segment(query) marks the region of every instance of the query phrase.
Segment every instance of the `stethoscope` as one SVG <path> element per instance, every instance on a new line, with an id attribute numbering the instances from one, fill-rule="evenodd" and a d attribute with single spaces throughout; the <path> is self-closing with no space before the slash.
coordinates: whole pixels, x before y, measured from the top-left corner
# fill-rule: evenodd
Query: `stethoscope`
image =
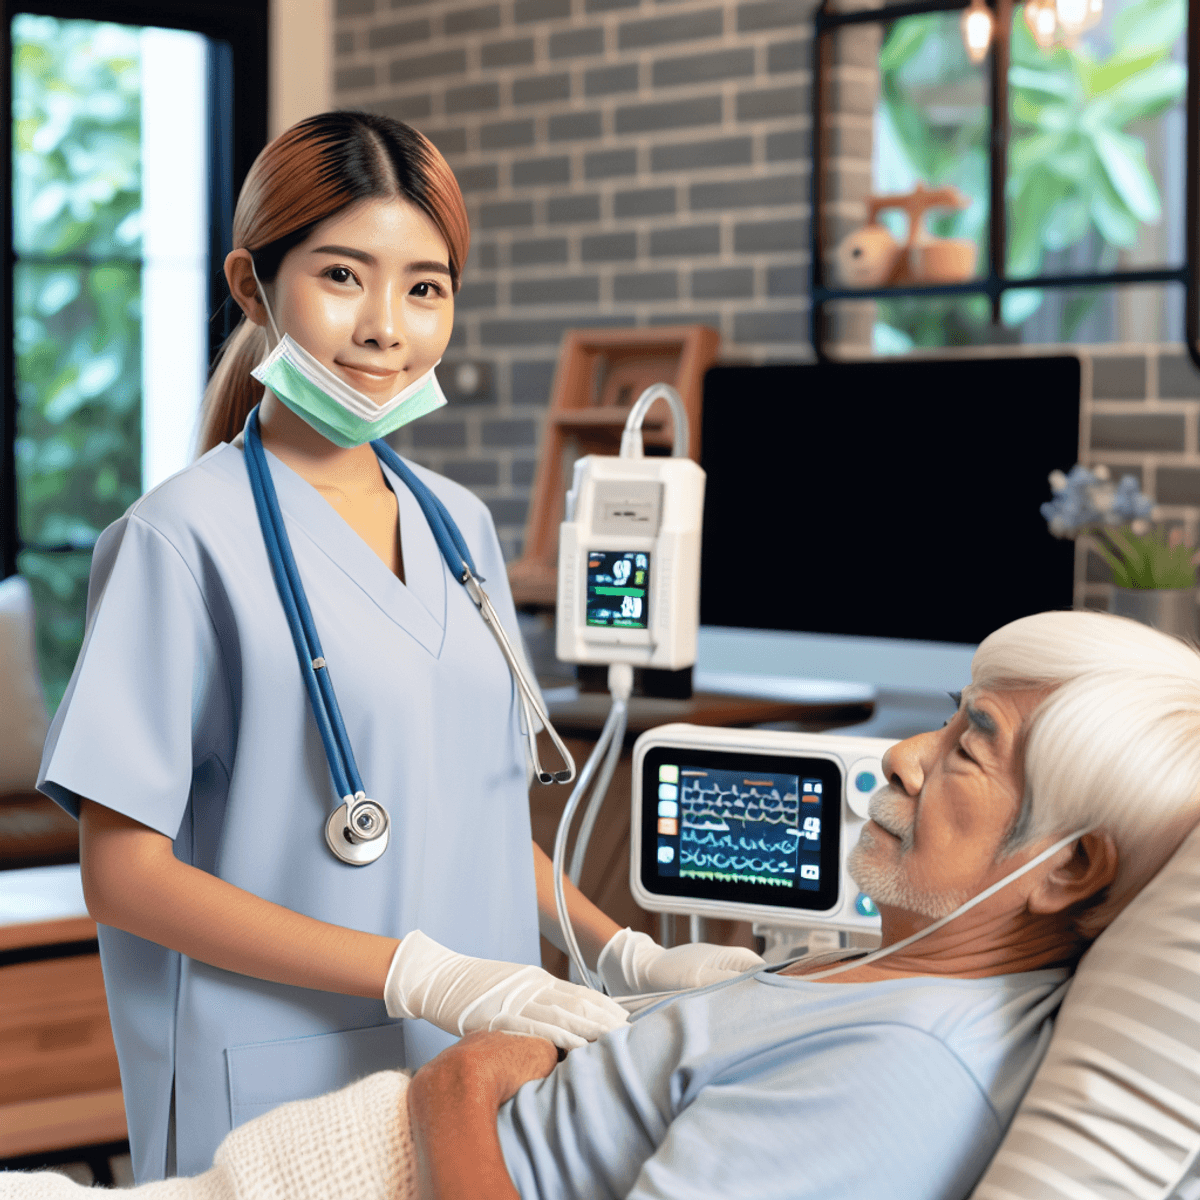
<path id="1" fill-rule="evenodd" d="M 313 714 L 321 737 L 335 790 L 343 803 L 330 814 L 325 826 L 325 837 L 331 851 L 345 863 L 362 867 L 380 858 L 388 844 L 390 824 L 385 805 L 366 796 L 289 540 L 262 445 L 257 405 L 247 419 L 244 441 L 248 475 L 274 579 L 289 624 Z M 464 587 L 496 639 L 517 687 L 531 760 L 540 783 L 569 783 L 576 777 L 574 760 L 552 725 L 536 689 L 530 681 L 485 591 L 460 530 L 440 500 L 383 440 L 370 442 L 376 456 L 404 482 L 419 504 L 450 571 Z M 536 741 L 535 718 L 544 726 L 567 769 L 551 773 L 541 767 Z"/>

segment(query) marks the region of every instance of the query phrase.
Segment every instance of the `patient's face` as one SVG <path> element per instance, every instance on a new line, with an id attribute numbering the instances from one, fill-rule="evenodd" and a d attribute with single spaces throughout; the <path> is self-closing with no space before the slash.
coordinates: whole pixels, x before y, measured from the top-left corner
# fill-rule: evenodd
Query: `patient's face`
<path id="1" fill-rule="evenodd" d="M 882 762 L 889 785 L 871 801 L 871 817 L 849 859 L 849 871 L 859 886 L 879 904 L 935 918 L 943 916 L 1003 876 L 1017 864 L 997 862 L 1000 847 L 1017 813 L 1023 791 L 1022 724 L 1046 693 L 1039 691 L 992 691 L 974 687 L 966 693 L 954 718 L 941 730 L 912 737 L 890 748 Z"/>

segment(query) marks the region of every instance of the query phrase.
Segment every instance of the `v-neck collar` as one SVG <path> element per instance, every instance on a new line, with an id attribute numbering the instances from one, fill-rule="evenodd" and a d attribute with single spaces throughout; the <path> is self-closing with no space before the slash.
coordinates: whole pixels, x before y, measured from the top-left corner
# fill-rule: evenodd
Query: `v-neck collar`
<path id="1" fill-rule="evenodd" d="M 406 583 L 401 581 L 331 505 L 313 486 L 265 448 L 266 459 L 285 518 L 304 532 L 314 544 L 398 626 L 406 631 L 435 658 L 440 656 L 445 636 L 447 589 L 447 572 L 445 563 L 419 504 L 409 489 L 385 464 L 379 463 L 397 500 Z"/>

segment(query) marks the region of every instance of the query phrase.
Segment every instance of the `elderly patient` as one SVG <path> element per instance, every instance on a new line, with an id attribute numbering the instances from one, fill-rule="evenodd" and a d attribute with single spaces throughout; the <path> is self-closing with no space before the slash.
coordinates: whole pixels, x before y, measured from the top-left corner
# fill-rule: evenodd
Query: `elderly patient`
<path id="1" fill-rule="evenodd" d="M 881 960 L 823 979 L 805 979 L 831 959 L 759 971 L 661 1004 L 559 1063 L 549 1042 L 503 1034 L 472 1035 L 431 1062 L 412 1078 L 385 1072 L 336 1095 L 367 1087 L 401 1107 L 401 1120 L 389 1123 L 379 1192 L 315 1185 L 314 1195 L 416 1194 L 443 1197 L 713 1197 L 962 1198 L 993 1153 L 1044 1052 L 1053 1015 L 1078 957 L 1169 857 L 1200 816 L 1200 655 L 1182 643 L 1125 619 L 1093 613 L 1045 613 L 1008 624 L 981 643 L 956 714 L 943 728 L 899 742 L 883 758 L 888 787 L 872 800 L 871 818 L 850 857 L 850 872 L 880 908 L 885 947 L 927 927 L 1066 836 L 1086 829 L 1048 859 L 934 933 Z M 365 1140 L 337 1148 L 346 1166 L 362 1170 Z M 290 1152 L 278 1145 L 274 1153 L 285 1171 Z M 333 1102 L 328 1096 L 287 1109 Z"/>

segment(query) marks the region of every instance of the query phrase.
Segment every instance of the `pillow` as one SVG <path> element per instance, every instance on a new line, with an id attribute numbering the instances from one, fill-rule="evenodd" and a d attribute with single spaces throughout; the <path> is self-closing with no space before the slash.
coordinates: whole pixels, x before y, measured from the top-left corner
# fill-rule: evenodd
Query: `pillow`
<path id="1" fill-rule="evenodd" d="M 1200 1147 L 1200 826 L 1083 956 L 1058 1017 L 1048 1051 L 999 1149 L 970 1200 L 1184 1200 L 1200 1194 L 1193 1176 Z"/>
<path id="2" fill-rule="evenodd" d="M 34 611 L 28 582 L 18 574 L 0 581 L 0 794 L 34 790 L 48 727 L 47 713 L 36 663 L 34 643 Z"/>

